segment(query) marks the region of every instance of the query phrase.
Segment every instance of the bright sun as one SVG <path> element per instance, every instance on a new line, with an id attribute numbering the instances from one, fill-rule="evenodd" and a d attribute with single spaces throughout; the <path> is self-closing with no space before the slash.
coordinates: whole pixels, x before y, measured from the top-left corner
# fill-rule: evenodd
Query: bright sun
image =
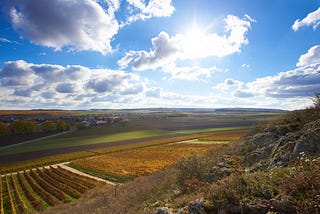
<path id="1" fill-rule="evenodd" d="M 206 52 L 208 48 L 207 46 L 208 36 L 205 32 L 201 30 L 198 26 L 194 24 L 192 28 L 188 30 L 185 34 L 184 43 L 184 52 L 188 58 L 194 59 L 196 58 L 200 58 L 204 55 L 206 55 Z"/>

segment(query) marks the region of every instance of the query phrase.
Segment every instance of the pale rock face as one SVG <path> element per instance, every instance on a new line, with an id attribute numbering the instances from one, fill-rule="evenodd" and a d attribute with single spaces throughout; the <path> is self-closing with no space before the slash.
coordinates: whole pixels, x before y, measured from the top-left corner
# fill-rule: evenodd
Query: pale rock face
<path id="1" fill-rule="evenodd" d="M 289 125 L 285 126 L 276 126 L 270 127 L 264 132 L 249 136 L 243 139 L 243 145 L 247 145 L 251 150 L 246 155 L 244 162 L 245 166 L 248 167 L 258 163 L 268 166 L 268 168 L 282 167 L 287 166 L 289 162 L 298 157 L 301 153 L 306 154 L 320 154 L 320 120 L 317 120 L 306 124 L 302 127 L 295 126 L 295 127 Z"/>

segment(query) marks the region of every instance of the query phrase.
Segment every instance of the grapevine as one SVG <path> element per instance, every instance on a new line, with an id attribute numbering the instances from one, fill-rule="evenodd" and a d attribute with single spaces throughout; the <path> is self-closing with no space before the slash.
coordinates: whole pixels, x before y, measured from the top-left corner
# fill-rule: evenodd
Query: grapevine
<path id="1" fill-rule="evenodd" d="M 2 177 L 0 177 L 0 214 L 4 214 L 4 211 L 3 202 L 4 204 L 3 199 L 3 195 L 2 191 L 3 193 L 2 188 Z"/>
<path id="2" fill-rule="evenodd" d="M 10 188 L 11 190 L 9 182 L 9 178 L 7 175 L 5 178 L 7 191 L 9 199 L 10 205 L 11 210 L 12 214 L 16 214 L 17 213 L 16 211 L 15 204 L 13 198 L 12 191 L 11 193 Z"/>
<path id="3" fill-rule="evenodd" d="M 25 172 L 24 174 L 27 181 L 34 191 L 39 194 L 39 196 L 51 206 L 55 205 L 56 203 L 56 201 L 54 197 L 52 196 L 45 190 L 41 187 L 34 181 L 30 175 L 30 174 Z"/>
<path id="4" fill-rule="evenodd" d="M 41 187 L 45 190 L 50 194 L 55 197 L 61 201 L 65 203 L 66 202 L 66 197 L 65 193 L 53 186 L 40 177 L 32 170 L 30 170 L 30 174 L 31 176 L 39 185 Z"/>
<path id="5" fill-rule="evenodd" d="M 13 192 L 14 192 L 18 203 L 17 206 L 18 206 L 18 210 L 22 212 L 20 213 L 26 213 L 27 211 L 27 207 L 19 191 L 15 180 L 12 174 L 11 176 L 11 184 L 13 188 Z"/>
<path id="6" fill-rule="evenodd" d="M 51 170 L 46 169 L 46 173 L 47 173 L 53 178 L 59 181 L 60 182 L 64 183 L 70 186 L 70 187 L 75 189 L 81 193 L 83 193 L 88 190 L 88 188 L 80 184 L 78 184 L 70 179 L 71 178 L 67 178 L 58 173 L 56 169 L 52 168 Z"/>

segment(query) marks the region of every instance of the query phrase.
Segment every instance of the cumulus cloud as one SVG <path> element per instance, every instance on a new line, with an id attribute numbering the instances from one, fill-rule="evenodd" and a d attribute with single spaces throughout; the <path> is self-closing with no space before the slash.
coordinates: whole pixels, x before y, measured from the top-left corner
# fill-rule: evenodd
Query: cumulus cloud
<path id="1" fill-rule="evenodd" d="M 148 1 L 138 0 L 127 0 L 127 1 L 131 7 L 132 14 L 134 10 L 138 10 L 138 12 L 134 12 L 136 13 L 130 15 L 127 20 L 125 24 L 128 24 L 138 20 L 144 20 L 153 17 L 165 17 L 169 16 L 173 13 L 175 9 L 173 5 L 172 4 L 171 0 L 152 0 Z"/>
<path id="2" fill-rule="evenodd" d="M 29 67 L 27 63 L 22 60 L 18 60 L 20 61 L 10 61 L 5 63 L 3 69 L 2 68 L 0 72 L 1 82 L 1 86 L 27 86 L 32 85 L 35 79 L 35 75 Z"/>
<path id="3" fill-rule="evenodd" d="M 312 26 L 314 30 L 316 30 L 320 24 L 320 8 L 317 9 L 317 10 L 310 13 L 304 18 L 301 20 L 297 19 L 292 26 L 292 28 L 295 32 L 296 31 L 300 28 L 304 26 Z"/>
<path id="4" fill-rule="evenodd" d="M 235 90 L 232 94 L 234 96 L 240 98 L 247 98 L 254 97 L 255 95 L 255 93 L 253 92 L 243 90 L 239 89 Z"/>
<path id="5" fill-rule="evenodd" d="M 152 45 L 152 49 L 150 52 L 142 51 L 131 51 L 127 53 L 123 58 L 118 61 L 119 66 L 123 68 L 127 67 L 130 62 L 133 62 L 132 66 L 134 70 L 143 70 L 151 68 L 155 68 L 159 67 L 165 63 L 171 61 L 170 58 L 175 58 L 175 54 L 180 50 L 174 45 L 177 41 L 173 38 L 168 37 L 170 36 L 165 32 L 161 32 L 159 35 L 151 40 Z"/>
<path id="6" fill-rule="evenodd" d="M 20 35 L 32 41 L 33 43 L 53 48 L 57 50 L 67 47 L 73 50 L 78 51 L 89 50 L 101 52 L 103 55 L 112 50 L 110 43 L 113 36 L 118 32 L 119 26 L 117 21 L 114 17 L 113 10 L 105 11 L 101 5 L 98 2 L 90 0 L 80 0 L 76 1 L 62 0 L 50 1 L 52 0 L 44 0 L 40 1 L 36 0 L 30 0 L 26 1 L 22 0 L 16 0 L 10 10 L 10 15 L 13 26 Z"/>
<path id="7" fill-rule="evenodd" d="M 234 96 L 239 97 L 244 97 L 261 96 L 275 98 L 288 98 L 309 97 L 313 97 L 314 93 L 320 91 L 320 64 L 314 64 L 306 66 L 297 68 L 297 69 L 285 72 L 281 72 L 274 76 L 268 76 L 263 78 L 259 78 L 252 82 L 247 83 L 242 87 L 235 91 Z"/>
<path id="8" fill-rule="evenodd" d="M 247 15 L 242 19 L 236 16 L 229 15 L 224 19 L 225 27 L 225 31 L 223 35 L 219 35 L 215 33 L 201 32 L 199 29 L 185 34 L 179 34 L 172 36 L 165 32 L 162 32 L 156 37 L 151 40 L 152 47 L 150 51 L 133 51 L 127 52 L 125 56 L 117 62 L 121 68 L 128 67 L 131 62 L 133 70 L 141 70 L 154 69 L 165 66 L 178 60 L 185 60 L 199 58 L 205 58 L 210 56 L 221 57 L 240 52 L 242 47 L 248 43 L 246 35 L 251 26 L 251 24 L 254 20 Z"/>
<path id="9" fill-rule="evenodd" d="M 311 47 L 306 54 L 301 55 L 297 64 L 297 66 L 303 66 L 315 63 L 320 63 L 320 46 L 318 45 Z"/>
<path id="10" fill-rule="evenodd" d="M 168 66 L 162 69 L 165 73 L 169 73 L 171 77 L 169 78 L 173 79 L 188 80 L 192 81 L 199 80 L 205 81 L 209 78 L 211 77 L 214 72 L 222 72 L 223 70 L 215 66 L 206 68 L 197 66 L 185 67 L 177 67 L 176 65 L 172 64 Z"/>
<path id="11" fill-rule="evenodd" d="M 225 82 L 220 83 L 213 87 L 213 88 L 217 89 L 226 90 L 237 88 L 239 88 L 244 85 L 244 83 L 238 80 L 232 79 L 233 78 L 228 78 L 223 81 Z"/>
<path id="12" fill-rule="evenodd" d="M 66 66 L 47 64 L 38 64 L 28 63 L 22 60 L 6 62 L 0 72 L 0 86 L 1 96 L 12 100 L 23 99 L 25 103 L 32 102 L 46 103 L 50 101 L 54 103 L 58 106 L 67 105 L 68 102 L 72 106 L 76 104 L 79 105 L 88 102 L 93 98 L 104 97 L 112 95 L 117 96 L 129 96 L 142 94 L 145 87 L 144 81 L 140 80 L 139 76 L 119 70 L 101 69 L 92 69 L 81 66 Z"/>

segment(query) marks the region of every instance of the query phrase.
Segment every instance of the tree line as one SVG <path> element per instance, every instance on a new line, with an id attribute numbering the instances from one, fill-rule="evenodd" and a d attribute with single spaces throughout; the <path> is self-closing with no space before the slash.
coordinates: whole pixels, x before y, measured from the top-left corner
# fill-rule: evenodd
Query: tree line
<path id="1" fill-rule="evenodd" d="M 70 127 L 68 123 L 63 120 L 59 120 L 55 121 L 47 120 L 44 122 L 40 124 L 38 124 L 38 122 L 30 120 L 21 120 L 19 121 L 15 121 L 10 124 L 4 123 L 5 122 L 0 122 L 0 136 L 19 135 L 26 135 L 36 133 L 41 133 L 60 132 L 65 131 L 69 129 Z"/>

